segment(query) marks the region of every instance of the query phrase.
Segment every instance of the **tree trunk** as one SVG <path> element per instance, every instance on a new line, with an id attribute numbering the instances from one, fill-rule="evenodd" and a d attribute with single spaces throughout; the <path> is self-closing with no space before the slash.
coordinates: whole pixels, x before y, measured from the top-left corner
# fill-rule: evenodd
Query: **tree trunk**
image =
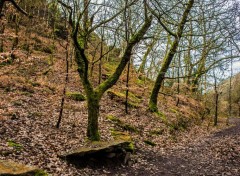
<path id="1" fill-rule="evenodd" d="M 145 72 L 145 69 L 147 61 L 147 59 L 150 53 L 157 42 L 158 41 L 157 38 L 153 38 L 151 42 L 147 48 L 147 50 L 144 55 L 143 58 L 143 59 L 138 69 L 138 72 L 142 74 L 146 73 Z M 158 31 L 157 36 L 159 36 L 160 31 L 159 33 Z"/>
<path id="2" fill-rule="evenodd" d="M 1 24 L 0 30 L 0 34 L 4 34 L 5 28 L 5 23 L 2 21 L 0 21 L 0 26 Z M 0 52 L 3 52 L 4 51 L 3 46 L 4 48 L 4 41 L 3 37 L 1 38 L 0 39 Z"/>
<path id="3" fill-rule="evenodd" d="M 149 110 L 153 112 L 158 112 L 157 104 L 158 94 L 162 84 L 164 80 L 165 74 L 167 71 L 177 50 L 177 48 L 179 44 L 180 39 L 182 35 L 184 26 L 187 20 L 188 15 L 193 5 L 194 1 L 195 0 L 189 0 L 189 2 L 184 12 L 180 23 L 179 23 L 176 35 L 174 37 L 174 41 L 170 48 L 170 49 L 163 61 L 160 71 L 155 82 L 155 84 L 150 97 L 149 106 Z"/>
<path id="4" fill-rule="evenodd" d="M 218 92 L 215 92 L 215 111 L 214 122 L 214 126 L 217 126 L 218 118 L 218 100 L 219 96 Z"/>
<path id="5" fill-rule="evenodd" d="M 238 104 L 238 114 L 239 112 L 238 116 L 240 117 L 240 101 Z"/>
<path id="6" fill-rule="evenodd" d="M 100 140 L 100 137 L 98 129 L 98 125 L 99 109 L 100 105 L 99 104 L 100 99 L 96 95 L 96 93 L 92 93 L 92 95 L 89 95 L 87 102 L 88 106 L 88 120 L 87 135 L 89 139 L 93 141 L 97 141 Z"/>
<path id="7" fill-rule="evenodd" d="M 2 13 L 2 12 L 5 0 L 0 0 L 0 19 L 3 14 Z"/>

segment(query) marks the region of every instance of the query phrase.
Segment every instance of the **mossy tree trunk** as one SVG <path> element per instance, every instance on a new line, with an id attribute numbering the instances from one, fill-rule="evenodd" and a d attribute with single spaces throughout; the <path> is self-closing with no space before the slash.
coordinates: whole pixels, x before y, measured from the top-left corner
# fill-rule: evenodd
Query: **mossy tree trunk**
<path id="1" fill-rule="evenodd" d="M 88 113 L 88 120 L 87 135 L 90 140 L 100 140 L 100 136 L 98 128 L 99 128 L 98 124 L 99 110 L 100 105 L 99 103 L 103 94 L 117 82 L 119 78 L 127 64 L 130 60 L 133 48 L 136 44 L 142 40 L 145 34 L 151 25 L 152 17 L 145 16 L 145 22 L 136 33 L 131 36 L 122 56 L 120 62 L 115 71 L 108 79 L 103 82 L 95 88 L 92 85 L 89 79 L 88 71 L 89 67 L 89 61 L 85 52 L 87 45 L 87 38 L 90 34 L 92 32 L 99 27 L 110 21 L 120 14 L 121 11 L 111 18 L 105 21 L 101 22 L 101 25 L 97 25 L 90 28 L 91 27 L 79 31 L 80 27 L 80 22 L 82 14 L 81 13 L 76 22 L 72 16 L 73 15 L 72 11 L 73 11 L 71 7 L 61 1 L 57 1 L 62 5 L 69 10 L 70 15 L 69 22 L 72 27 L 72 37 L 73 43 L 75 50 L 75 60 L 77 64 L 78 68 L 78 72 L 85 91 L 87 97 Z M 87 26 L 86 24 L 82 26 Z M 78 37 L 81 36 L 81 39 Z"/>
<path id="2" fill-rule="evenodd" d="M 95 141 L 100 139 L 99 131 L 98 126 L 99 126 L 98 124 L 99 110 L 100 106 L 99 101 L 100 103 L 100 98 L 98 97 L 98 93 L 96 92 L 92 92 L 91 95 L 87 96 L 88 112 L 88 122 L 87 131 L 87 135 L 89 139 Z"/>
<path id="3" fill-rule="evenodd" d="M 165 75 L 168 69 L 177 50 L 181 36 L 182 36 L 184 26 L 187 21 L 188 15 L 193 5 L 194 1 L 195 0 L 189 0 L 189 1 L 186 8 L 184 12 L 181 20 L 178 26 L 177 33 L 175 34 L 169 30 L 166 26 L 163 26 L 167 31 L 169 34 L 174 36 L 174 40 L 172 44 L 171 45 L 170 49 L 166 55 L 164 59 L 161 67 L 156 80 L 153 88 L 151 94 L 149 103 L 149 107 L 150 111 L 154 112 L 158 112 L 157 103 L 158 98 L 158 94 L 164 80 Z M 157 14 L 153 12 L 153 15 L 160 19 L 158 15 Z M 161 25 L 161 21 L 159 19 L 159 21 Z"/>

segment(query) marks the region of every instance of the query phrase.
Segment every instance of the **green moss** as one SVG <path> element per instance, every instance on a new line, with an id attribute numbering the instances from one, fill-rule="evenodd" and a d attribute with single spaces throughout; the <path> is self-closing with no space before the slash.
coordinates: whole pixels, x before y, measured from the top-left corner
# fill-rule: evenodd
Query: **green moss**
<path id="1" fill-rule="evenodd" d="M 127 103 L 129 107 L 134 108 L 139 108 L 140 106 L 138 104 L 130 102 Z"/>
<path id="2" fill-rule="evenodd" d="M 8 146 L 12 147 L 17 150 L 20 151 L 18 150 L 22 150 L 23 146 L 22 145 L 15 142 L 11 140 L 10 140 L 7 142 Z"/>
<path id="3" fill-rule="evenodd" d="M 134 144 L 133 143 L 132 141 L 125 149 L 126 151 L 130 152 L 134 152 L 135 148 Z"/>
<path id="4" fill-rule="evenodd" d="M 158 129 L 150 131 L 150 135 L 162 135 L 164 131 L 164 129 Z"/>
<path id="5" fill-rule="evenodd" d="M 39 170 L 33 175 L 36 176 L 48 176 L 48 175 L 45 171 L 41 170 Z"/>
<path id="6" fill-rule="evenodd" d="M 131 138 L 128 133 L 125 132 L 117 131 L 114 129 L 112 129 L 111 132 L 111 134 L 115 140 L 118 140 L 131 141 Z"/>
<path id="7" fill-rule="evenodd" d="M 78 101 L 85 101 L 86 99 L 86 97 L 80 93 L 78 92 L 66 92 L 66 97 L 67 97 L 73 100 Z"/>
<path id="8" fill-rule="evenodd" d="M 118 140 L 131 141 L 131 136 L 129 136 L 129 134 L 125 132 L 117 131 L 114 129 L 112 129 L 111 132 L 112 135 L 115 140 Z M 125 148 L 126 151 L 133 152 L 135 149 L 133 142 L 129 142 L 131 143 L 127 146 Z"/>
<path id="9" fill-rule="evenodd" d="M 124 130 L 131 132 L 133 132 L 137 133 L 140 131 L 135 127 L 122 121 L 118 118 L 114 116 L 110 115 L 108 115 L 107 118 L 108 119 L 112 121 L 113 122 L 115 122 L 115 124 Z"/>
<path id="10" fill-rule="evenodd" d="M 112 115 L 108 115 L 105 117 L 109 120 L 113 121 L 114 122 L 121 123 L 121 120 L 116 117 Z"/>
<path id="11" fill-rule="evenodd" d="M 155 112 L 154 113 L 155 116 L 160 118 L 163 122 L 167 122 L 167 118 L 165 114 L 163 112 L 159 111 Z"/>
<path id="12" fill-rule="evenodd" d="M 158 109 L 156 104 L 151 102 L 149 102 L 149 109 L 150 111 L 156 113 L 154 114 L 158 114 Z"/>
<path id="13" fill-rule="evenodd" d="M 138 97 L 138 96 L 133 93 L 129 91 L 128 94 L 130 101 L 137 103 L 141 103 L 142 101 L 142 99 Z M 124 91 L 124 96 L 126 93 L 126 91 Z"/>
<path id="14" fill-rule="evenodd" d="M 127 102 L 129 107 L 135 108 L 139 108 L 139 102 L 140 104 L 142 100 L 135 96 L 133 93 L 129 92 L 128 97 L 128 102 Z M 126 92 L 125 91 L 123 92 L 119 92 L 111 90 L 108 90 L 107 92 L 110 97 L 113 98 L 115 97 L 119 99 L 123 102 L 125 103 L 126 96 Z"/>
<path id="15" fill-rule="evenodd" d="M 123 129 L 131 132 L 135 132 L 138 133 L 139 131 L 133 126 L 132 125 L 123 123 L 123 124 L 120 125 Z"/>
<path id="16" fill-rule="evenodd" d="M 141 86 L 144 85 L 144 81 L 140 79 L 137 79 L 136 81 L 136 85 L 137 84 Z"/>
<path id="17" fill-rule="evenodd" d="M 177 114 L 179 112 L 175 109 L 171 108 L 169 110 L 172 112 Z"/>
<path id="18" fill-rule="evenodd" d="M 106 64 L 105 62 L 103 66 L 104 68 L 107 72 L 107 74 L 111 74 L 115 71 L 117 64 L 114 62 L 107 62 Z"/>
<path id="19" fill-rule="evenodd" d="M 153 147 L 157 145 L 153 142 L 148 140 L 144 140 L 144 143 L 148 145 L 153 146 Z"/>

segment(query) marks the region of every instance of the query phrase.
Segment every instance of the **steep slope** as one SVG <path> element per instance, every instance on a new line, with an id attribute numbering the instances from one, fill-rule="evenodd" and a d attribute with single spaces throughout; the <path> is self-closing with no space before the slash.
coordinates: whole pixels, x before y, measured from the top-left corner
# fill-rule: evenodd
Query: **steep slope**
<path id="1" fill-rule="evenodd" d="M 4 160 L 9 159 L 27 164 L 35 165 L 54 175 L 98 175 L 103 168 L 107 168 L 106 173 L 111 172 L 122 173 L 123 165 L 110 162 L 105 165 L 98 168 L 91 167 L 81 168 L 76 167 L 59 158 L 58 154 L 79 146 L 83 146 L 86 142 L 87 110 L 86 101 L 78 101 L 70 96 L 66 98 L 63 113 L 63 119 L 59 129 L 55 128 L 59 114 L 63 88 L 65 81 L 65 52 L 60 43 L 65 44 L 62 40 L 54 43 L 48 37 L 33 33 L 28 40 L 32 48 L 30 54 L 24 50 L 25 42 L 25 29 L 20 30 L 19 45 L 18 49 L 14 50 L 14 59 L 9 62 L 4 62 L 0 67 L 0 159 Z M 103 141 L 107 141 L 112 140 L 115 134 L 119 132 L 130 134 L 135 144 L 135 148 L 136 152 L 133 156 L 129 168 L 140 172 L 146 165 L 144 158 L 151 152 L 153 156 L 157 151 L 162 151 L 175 145 L 179 142 L 190 140 L 190 136 L 196 134 L 200 130 L 204 135 L 205 126 L 200 129 L 195 124 L 199 124 L 204 110 L 203 105 L 198 101 L 186 95 L 175 95 L 171 96 L 163 95 L 159 95 L 161 114 L 158 115 L 148 112 L 147 107 L 148 100 L 152 85 L 152 81 L 148 80 L 140 80 L 134 68 L 131 67 L 130 73 L 129 91 L 129 111 L 127 115 L 125 112 L 126 70 L 115 86 L 105 94 L 101 102 L 100 115 L 100 130 Z M 76 92 L 84 94 L 82 86 L 80 82 L 75 63 L 72 58 L 69 74 L 69 82 L 67 85 L 67 90 L 68 94 Z M 105 60 L 103 67 L 103 76 L 108 76 L 116 66 L 117 59 L 115 58 L 110 62 Z M 98 85 L 98 66 L 94 66 L 92 81 Z M 11 50 L 11 38 L 5 40 L 5 53 Z M 13 29 L 7 28 L 5 35 L 10 34 Z M 180 101 L 178 106 L 175 105 L 178 97 Z"/>

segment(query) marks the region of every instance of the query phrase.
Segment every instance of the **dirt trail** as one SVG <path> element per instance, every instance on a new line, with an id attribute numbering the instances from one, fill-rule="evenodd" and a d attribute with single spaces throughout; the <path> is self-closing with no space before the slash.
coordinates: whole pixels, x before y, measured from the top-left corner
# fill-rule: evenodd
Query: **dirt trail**
<path id="1" fill-rule="evenodd" d="M 147 162 L 150 167 L 155 166 L 152 170 L 148 170 L 144 169 L 133 172 L 134 175 L 165 175 L 169 176 L 172 175 L 181 175 L 185 176 L 190 175 L 222 175 L 240 176 L 240 119 L 234 118 L 230 120 L 230 124 L 233 125 L 226 129 L 219 132 L 215 133 L 208 137 L 204 139 L 199 140 L 189 145 L 168 151 L 164 154 L 153 155 L 150 153 L 145 153 L 144 155 Z"/>
<path id="2" fill-rule="evenodd" d="M 205 175 L 210 176 L 240 176 L 240 119 L 235 118 L 230 120 L 231 127 L 212 134 L 206 138 L 200 138 L 191 143 L 187 145 L 178 145 L 174 148 L 166 150 L 165 152 L 157 151 L 156 152 L 150 151 L 138 151 L 137 158 L 137 162 L 131 166 L 113 167 L 108 167 L 93 168 L 98 170 L 102 175 L 125 175 L 148 176 L 153 175 L 160 176 L 164 175 L 169 176 L 201 176 Z"/>

